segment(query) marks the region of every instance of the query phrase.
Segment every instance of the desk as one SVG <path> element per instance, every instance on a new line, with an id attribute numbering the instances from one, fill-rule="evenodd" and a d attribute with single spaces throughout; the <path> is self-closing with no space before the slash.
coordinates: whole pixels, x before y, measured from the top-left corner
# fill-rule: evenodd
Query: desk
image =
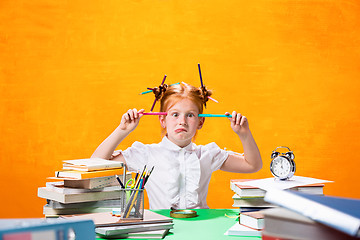
<path id="1" fill-rule="evenodd" d="M 204 239 L 209 240 L 235 240 L 233 239 L 242 240 L 258 240 L 262 238 L 258 237 L 248 237 L 228 236 L 224 234 L 228 229 L 236 223 L 235 218 L 229 218 L 224 215 L 234 216 L 239 213 L 239 209 L 196 209 L 198 216 L 194 218 L 174 218 L 174 228 L 170 230 L 170 233 L 163 239 L 168 240 L 186 240 L 193 239 L 200 240 Z M 152 210 L 155 212 L 161 214 L 165 216 L 170 217 L 170 210 Z"/>

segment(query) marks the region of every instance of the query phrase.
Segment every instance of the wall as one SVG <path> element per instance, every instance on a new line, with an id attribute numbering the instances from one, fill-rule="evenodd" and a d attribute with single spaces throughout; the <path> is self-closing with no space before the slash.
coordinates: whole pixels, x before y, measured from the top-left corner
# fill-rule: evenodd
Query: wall
<path id="1" fill-rule="evenodd" d="M 213 97 L 221 103 L 209 103 L 206 113 L 220 113 L 236 110 L 247 116 L 264 161 L 264 168 L 256 174 L 236 174 L 217 171 L 213 176 L 210 186 L 208 201 L 210 208 L 230 208 L 232 204 L 229 180 L 233 178 L 258 178 L 271 177 L 269 170 L 271 150 L 280 145 L 287 145 L 296 153 L 297 175 L 333 180 L 325 189 L 325 194 L 359 198 L 357 151 L 360 147 L 359 103 L 360 75 L 360 1 L 311 0 L 307 1 L 278 0 L 180 1 L 144 0 L 122 1 L 60 1 L 38 0 L 31 1 L 3 0 L 0 4 L 0 134 L 1 158 L 0 179 L 2 195 L 0 217 L 41 217 L 45 200 L 37 197 L 37 188 L 45 185 L 46 179 L 60 169 L 62 160 L 90 157 L 93 151 L 118 124 L 123 113 L 131 107 L 150 109 L 153 99 L 152 95 L 137 95 L 148 87 L 157 86 L 167 73 L 167 84 L 182 81 L 199 86 L 197 63 L 201 63 L 204 84 L 215 91 Z M 214 140 L 219 146 L 242 152 L 242 146 L 226 119 L 208 119 L 196 142 L 203 145 Z M 148 143 L 160 141 L 160 128 L 157 117 L 143 117 L 137 130 L 124 141 L 121 148 L 126 148 L 136 140 Z"/>

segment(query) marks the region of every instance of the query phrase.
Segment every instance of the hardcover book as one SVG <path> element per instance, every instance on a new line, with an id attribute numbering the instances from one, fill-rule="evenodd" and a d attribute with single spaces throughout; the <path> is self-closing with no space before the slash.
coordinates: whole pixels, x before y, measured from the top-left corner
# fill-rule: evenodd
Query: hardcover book
<path id="1" fill-rule="evenodd" d="M 333 228 L 353 236 L 360 237 L 360 199 L 355 199 L 326 196 L 320 196 L 301 193 L 293 191 L 289 191 L 273 189 L 267 192 L 265 199 L 267 201 L 305 216 L 315 221 Z"/>
<path id="2" fill-rule="evenodd" d="M 63 163 L 63 169 L 77 170 L 84 171 L 104 170 L 107 169 L 120 168 L 124 165 L 123 164 L 122 162 L 103 159 L 101 158 L 90 158 L 88 159 L 64 160 Z"/>
<path id="3" fill-rule="evenodd" d="M 106 191 L 95 192 L 81 193 L 70 194 L 60 193 L 55 191 L 48 187 L 42 187 L 38 188 L 38 197 L 47 199 L 52 200 L 63 203 L 73 203 L 88 202 L 105 200 L 112 199 L 120 199 L 120 187 L 118 190 Z"/>
<path id="4" fill-rule="evenodd" d="M 55 177 L 58 178 L 80 179 L 84 179 L 100 177 L 113 176 L 122 174 L 122 169 L 120 168 L 116 168 L 114 169 L 102 170 L 98 170 L 89 172 L 87 171 L 67 170 L 56 171 L 55 173 Z"/>

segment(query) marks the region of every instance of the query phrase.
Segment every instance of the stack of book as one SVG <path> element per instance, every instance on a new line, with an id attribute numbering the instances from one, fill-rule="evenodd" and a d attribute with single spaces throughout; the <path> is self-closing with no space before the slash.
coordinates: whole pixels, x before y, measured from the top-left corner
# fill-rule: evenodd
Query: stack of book
<path id="1" fill-rule="evenodd" d="M 57 217 L 60 215 L 69 214 L 90 213 L 107 211 L 111 212 L 113 208 L 118 208 L 120 205 L 120 186 L 117 179 L 117 175 L 120 175 L 122 179 L 123 165 L 121 162 L 113 161 L 97 158 L 89 159 L 67 160 L 63 162 L 63 169 L 55 172 L 55 177 L 49 177 L 51 181 L 47 182 L 45 187 L 38 187 L 38 196 L 47 200 L 47 204 L 43 207 L 43 212 L 46 217 Z M 132 174 L 126 174 L 125 180 L 130 179 Z"/>
<path id="2" fill-rule="evenodd" d="M 232 198 L 234 202 L 233 207 L 239 208 L 240 212 L 259 211 L 270 207 L 274 207 L 273 204 L 265 201 L 264 198 L 266 191 L 262 189 L 252 186 L 242 185 L 242 183 L 253 179 L 233 179 L 229 181 L 231 190 L 235 193 Z M 308 184 L 310 185 L 299 186 L 291 188 L 291 190 L 306 193 L 317 195 L 323 195 L 324 184 Z"/>
<path id="3" fill-rule="evenodd" d="M 276 205 L 272 203 L 265 200 L 266 191 L 257 187 L 245 185 L 243 183 L 254 179 L 233 179 L 229 181 L 231 190 L 235 193 L 232 198 L 234 202 L 233 207 L 239 208 L 239 221 L 234 225 L 225 233 L 226 235 L 249 236 L 256 236 L 261 237 L 264 226 L 264 216 L 262 211 L 266 209 L 275 207 Z M 312 184 L 300 186 L 292 187 L 291 190 L 299 192 L 311 194 L 316 195 L 323 195 L 324 184 L 319 183 L 315 184 Z"/>
<path id="4" fill-rule="evenodd" d="M 262 239 L 268 240 L 297 239 L 327 239 L 331 240 L 346 239 L 360 239 L 360 200 L 356 199 L 327 196 L 320 196 L 282 190 L 269 190 L 266 195 L 265 200 L 271 202 L 279 207 L 274 208 L 263 211 L 264 217 L 264 229 L 262 233 Z"/>

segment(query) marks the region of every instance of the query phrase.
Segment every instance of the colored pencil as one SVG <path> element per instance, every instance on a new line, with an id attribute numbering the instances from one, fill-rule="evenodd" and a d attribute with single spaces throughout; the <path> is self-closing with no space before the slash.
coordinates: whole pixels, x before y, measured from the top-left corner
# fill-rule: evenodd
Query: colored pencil
<path id="1" fill-rule="evenodd" d="M 200 63 L 198 63 L 199 76 L 200 76 L 201 87 L 203 87 L 203 83 L 202 76 L 201 72 Z"/>
<path id="2" fill-rule="evenodd" d="M 232 116 L 233 115 L 218 114 L 200 114 L 197 116 L 202 117 L 224 117 L 231 118 Z"/>
<path id="3" fill-rule="evenodd" d="M 143 112 L 145 113 L 141 113 L 139 114 L 146 115 L 167 115 L 167 113 L 165 112 L 149 112 L 147 113 Z"/>
<path id="4" fill-rule="evenodd" d="M 232 116 L 233 115 L 217 114 L 200 114 L 197 116 L 202 117 L 224 117 L 231 118 Z M 149 113 L 141 113 L 139 114 L 148 115 L 167 115 L 167 113 L 165 112 L 151 112 Z"/>

